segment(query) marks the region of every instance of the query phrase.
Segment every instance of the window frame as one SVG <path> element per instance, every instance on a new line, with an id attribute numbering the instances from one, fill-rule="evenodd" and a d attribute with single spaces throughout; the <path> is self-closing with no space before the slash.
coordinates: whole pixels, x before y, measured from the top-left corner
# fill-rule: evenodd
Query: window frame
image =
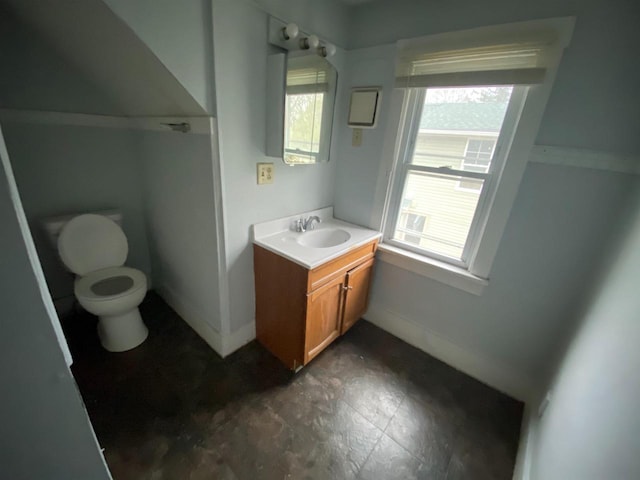
<path id="1" fill-rule="evenodd" d="M 469 150 L 472 142 L 480 142 L 481 147 L 484 142 L 491 143 L 491 156 L 489 159 L 489 165 L 486 166 L 486 171 L 482 173 L 487 173 L 489 169 L 494 152 L 495 154 L 497 143 L 497 138 L 495 139 L 492 137 L 486 137 L 468 136 L 467 140 L 464 153 L 462 159 L 462 170 L 467 171 L 474 171 L 472 170 L 467 170 L 465 166 L 478 168 L 478 166 L 470 163 L 466 165 L 469 160 L 479 160 L 482 158 L 478 155 L 482 153 L 479 149 L 477 152 L 478 156 L 470 156 Z M 484 168 L 484 164 L 480 167 Z"/>
<path id="2" fill-rule="evenodd" d="M 484 173 L 488 173 L 491 165 L 491 160 L 492 160 L 497 148 L 497 138 L 489 137 L 485 137 L 471 136 L 467 138 L 467 142 L 465 148 L 465 152 L 462 158 L 462 163 L 461 168 L 463 171 L 467 171 L 465 167 L 466 162 L 469 158 L 469 146 L 472 141 L 486 142 L 492 142 L 492 156 L 490 160 L 489 165 L 487 169 Z M 457 190 L 471 193 L 479 191 L 473 188 L 469 188 L 462 185 L 462 181 L 461 179 L 456 187 Z M 480 158 L 475 156 L 474 160 L 478 160 Z M 477 168 L 474 164 L 473 166 Z"/>
<path id="3" fill-rule="evenodd" d="M 403 233 L 404 237 L 404 242 L 410 244 L 415 244 L 414 242 L 406 240 L 406 236 L 409 235 L 413 237 L 418 237 L 418 243 L 424 231 L 425 227 L 428 223 L 428 219 L 426 215 L 420 213 L 406 212 L 406 218 L 404 222 L 404 226 L 398 229 Z M 419 233 L 417 230 L 412 230 L 407 226 L 410 215 L 418 218 L 422 218 L 422 229 Z"/>
<path id="4" fill-rule="evenodd" d="M 483 231 L 490 213 L 491 201 L 494 197 L 509 153 L 509 144 L 518 126 L 519 115 L 526 100 L 529 87 L 515 85 L 513 89 L 500 132 L 495 145 L 492 161 L 487 173 L 472 172 L 444 167 L 431 167 L 412 164 L 411 161 L 414 155 L 427 88 L 418 88 L 404 89 L 403 107 L 400 121 L 396 159 L 392 168 L 393 179 L 390 183 L 383 234 L 383 243 L 426 257 L 464 269 L 469 270 L 478 251 Z M 453 179 L 462 177 L 483 179 L 484 182 L 463 250 L 461 259 L 452 258 L 393 238 L 397 223 L 401 213 L 402 194 L 406 180 L 411 171 L 441 175 Z"/>
<path id="5" fill-rule="evenodd" d="M 575 17 L 568 16 L 498 25 L 431 35 L 413 40 L 423 45 L 424 41 L 436 42 L 444 48 L 480 35 L 491 34 L 496 31 L 520 33 L 529 29 L 542 27 L 554 31 L 558 39 L 548 51 L 546 75 L 542 83 L 530 86 L 520 112 L 513 112 L 518 120 L 516 131 L 504 146 L 508 146 L 507 161 L 500 176 L 487 220 L 481 231 L 481 238 L 470 260 L 468 269 L 454 266 L 408 250 L 390 245 L 383 240 L 378 247 L 378 257 L 380 261 L 474 295 L 482 295 L 489 285 L 490 273 L 522 179 L 526 169 L 564 51 L 570 43 L 575 25 Z M 394 76 L 388 75 L 383 83 L 383 88 L 389 92 L 387 105 L 380 114 L 388 113 L 382 151 L 382 160 L 378 167 L 378 175 L 369 225 L 384 232 L 389 214 L 391 188 L 394 181 L 394 168 L 397 161 L 400 141 L 407 133 L 403 131 L 401 120 L 404 114 L 406 89 L 398 86 Z M 389 50 L 386 57 L 390 70 L 397 61 L 397 50 Z"/>

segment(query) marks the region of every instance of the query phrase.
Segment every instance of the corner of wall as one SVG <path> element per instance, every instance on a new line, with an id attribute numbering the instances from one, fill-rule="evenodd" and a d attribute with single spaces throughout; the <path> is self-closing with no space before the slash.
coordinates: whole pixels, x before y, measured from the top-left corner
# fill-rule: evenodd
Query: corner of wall
<path id="1" fill-rule="evenodd" d="M 449 365 L 482 382 L 518 400 L 528 403 L 535 399 L 538 390 L 533 379 L 526 374 L 515 370 L 510 366 L 468 349 L 406 318 L 379 305 L 371 304 L 364 318 L 377 326 Z"/>
<path id="2" fill-rule="evenodd" d="M 157 286 L 157 291 L 170 307 L 175 310 L 182 319 L 221 357 L 225 357 L 224 339 L 222 335 L 212 327 L 204 320 L 206 316 L 192 307 L 190 302 L 184 300 L 181 295 L 176 292 L 165 284 L 161 284 Z"/>

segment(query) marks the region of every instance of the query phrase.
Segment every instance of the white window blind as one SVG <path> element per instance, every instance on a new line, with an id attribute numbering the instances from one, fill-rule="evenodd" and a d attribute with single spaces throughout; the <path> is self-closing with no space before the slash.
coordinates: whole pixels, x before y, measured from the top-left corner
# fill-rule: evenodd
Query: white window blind
<path id="1" fill-rule="evenodd" d="M 298 62 L 296 68 L 287 70 L 286 85 L 287 94 L 291 95 L 313 93 L 327 92 L 329 88 L 328 80 L 329 76 L 329 72 L 316 62 L 308 66 L 302 65 Z"/>
<path id="2" fill-rule="evenodd" d="M 417 88 L 483 85 L 529 85 L 542 83 L 559 40 L 556 30 L 547 26 L 541 26 L 536 22 L 525 22 L 521 24 L 514 24 L 476 29 L 456 33 L 454 38 L 451 34 L 436 35 L 421 39 L 415 39 L 398 42 L 399 49 L 396 76 L 396 88 Z"/>

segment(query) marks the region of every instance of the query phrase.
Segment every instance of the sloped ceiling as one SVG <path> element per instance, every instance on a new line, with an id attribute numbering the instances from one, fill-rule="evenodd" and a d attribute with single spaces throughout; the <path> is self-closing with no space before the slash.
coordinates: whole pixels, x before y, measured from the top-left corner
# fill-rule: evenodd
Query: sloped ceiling
<path id="1" fill-rule="evenodd" d="M 0 0 L 18 18 L 31 27 L 44 41 L 92 84 L 114 103 L 116 109 L 124 116 L 191 116 L 206 115 L 205 110 L 189 93 L 153 53 L 135 34 L 131 29 L 100 0 Z M 55 95 L 49 95 L 46 108 L 58 111 L 71 111 L 61 95 L 59 105 Z M 92 102 L 85 108 L 91 110 L 78 113 L 114 114 L 105 103 Z M 20 52 L 21 44 L 11 45 Z"/>
<path id="2" fill-rule="evenodd" d="M 72 65 L 31 28 L 0 5 L 0 108 L 11 109 L 90 113 L 99 112 L 106 115 L 123 115 L 122 111 L 109 95 L 86 78 L 85 74 Z"/>

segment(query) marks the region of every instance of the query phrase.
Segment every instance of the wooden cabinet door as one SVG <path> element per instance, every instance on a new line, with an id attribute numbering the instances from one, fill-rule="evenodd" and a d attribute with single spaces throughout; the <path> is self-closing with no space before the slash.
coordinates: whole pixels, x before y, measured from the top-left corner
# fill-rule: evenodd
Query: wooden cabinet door
<path id="1" fill-rule="evenodd" d="M 370 259 L 347 273 L 346 278 L 346 296 L 344 312 L 344 316 L 341 328 L 341 334 L 345 333 L 366 311 L 368 304 L 369 292 L 373 269 L 374 259 Z"/>
<path id="2" fill-rule="evenodd" d="M 331 343 L 334 339 L 340 335 L 340 331 L 343 303 L 344 277 L 340 277 L 307 294 L 306 328 L 305 343 L 305 364 L 313 358 Z"/>

